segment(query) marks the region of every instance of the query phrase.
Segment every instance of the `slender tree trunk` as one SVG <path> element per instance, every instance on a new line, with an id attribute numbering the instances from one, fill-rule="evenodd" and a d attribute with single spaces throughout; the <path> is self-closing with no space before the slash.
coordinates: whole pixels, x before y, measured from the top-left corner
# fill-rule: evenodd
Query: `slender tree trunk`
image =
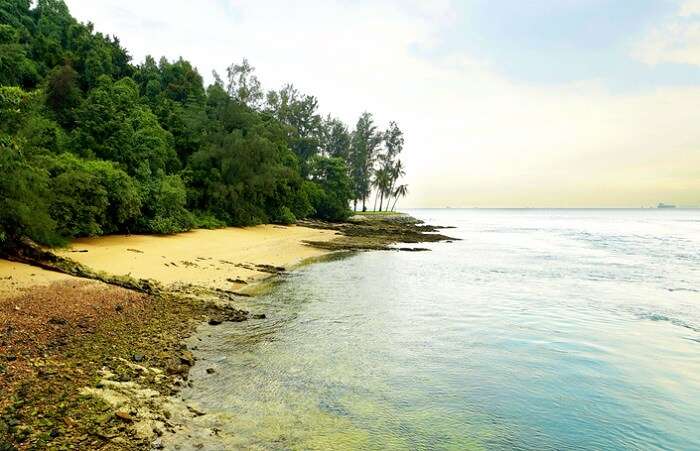
<path id="1" fill-rule="evenodd" d="M 357 212 L 357 199 L 354 199 L 353 202 L 353 211 Z"/>
<path id="2" fill-rule="evenodd" d="M 380 191 L 380 204 L 379 211 L 381 212 L 383 208 L 384 192 L 382 191 Z"/>
<path id="3" fill-rule="evenodd" d="M 366 196 L 362 198 L 362 212 L 366 212 L 367 211 L 366 204 Z"/>
<path id="4" fill-rule="evenodd" d="M 375 194 L 374 210 L 376 211 L 377 199 L 379 192 L 378 194 L 378 190 Z"/>
<path id="5" fill-rule="evenodd" d="M 396 196 L 396 197 L 392 206 L 391 212 L 392 211 L 394 211 L 396 203 L 397 203 L 399 196 Z"/>

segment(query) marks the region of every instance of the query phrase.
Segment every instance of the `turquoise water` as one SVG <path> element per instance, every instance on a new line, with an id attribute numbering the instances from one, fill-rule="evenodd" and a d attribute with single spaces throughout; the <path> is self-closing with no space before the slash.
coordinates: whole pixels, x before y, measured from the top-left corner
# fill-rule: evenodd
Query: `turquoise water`
<path id="1" fill-rule="evenodd" d="M 192 421 L 176 441 L 179 448 L 340 449 L 700 449 L 700 211 L 610 210 L 418 210 L 410 212 L 431 223 L 458 227 L 446 232 L 462 241 L 427 245 L 433 252 L 369 252 L 307 266 L 285 278 L 267 294 L 250 302 L 249 309 L 266 313 L 268 319 L 204 328 L 193 342 L 199 361 L 193 371 L 194 385 L 182 394 L 208 414 Z"/>

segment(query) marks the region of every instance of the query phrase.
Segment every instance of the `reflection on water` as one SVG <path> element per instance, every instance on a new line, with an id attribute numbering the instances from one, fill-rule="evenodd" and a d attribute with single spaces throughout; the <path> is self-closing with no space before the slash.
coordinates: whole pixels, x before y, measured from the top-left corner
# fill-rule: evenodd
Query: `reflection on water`
<path id="1" fill-rule="evenodd" d="M 257 448 L 262 449 L 694 449 L 700 448 L 700 217 L 699 211 L 426 210 L 413 213 L 435 223 L 458 226 L 449 232 L 463 241 L 431 245 L 432 253 L 368 252 L 309 266 L 286 278 L 267 294 L 252 301 L 251 310 L 266 312 L 267 319 L 204 328 L 192 342 L 199 360 L 193 371 L 194 386 L 182 395 L 208 413 L 193 420 L 175 440 L 181 449 Z"/>

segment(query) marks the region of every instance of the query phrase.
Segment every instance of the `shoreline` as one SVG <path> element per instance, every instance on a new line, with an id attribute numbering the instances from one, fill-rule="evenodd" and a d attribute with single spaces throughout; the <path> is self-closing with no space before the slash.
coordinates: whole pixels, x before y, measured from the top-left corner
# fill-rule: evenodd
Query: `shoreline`
<path id="1" fill-rule="evenodd" d="M 140 236 L 118 236 L 75 241 L 70 248 L 49 254 L 38 252 L 16 255 L 11 258 L 54 268 L 55 273 L 42 279 L 47 269 L 32 267 L 42 284 L 31 286 L 31 280 L 12 281 L 25 286 L 9 295 L 0 290 L 0 309 L 5 313 L 0 333 L 0 445 L 25 449 L 67 445 L 108 449 L 140 449 L 160 446 L 160 436 L 174 432 L 177 427 L 169 418 L 206 414 L 174 397 L 187 382 L 194 357 L 183 342 L 204 322 L 215 326 L 225 321 L 244 321 L 250 318 L 264 318 L 264 312 L 244 312 L 245 297 L 256 294 L 268 279 L 343 251 L 384 250 L 425 250 L 411 247 L 397 248 L 394 244 L 446 241 L 452 239 L 406 215 L 361 218 L 338 224 L 305 221 L 293 227 L 270 226 L 193 232 L 166 237 Z M 32 270 L 22 265 L 22 272 L 32 274 Z M 256 245 L 266 248 L 256 254 Z"/>

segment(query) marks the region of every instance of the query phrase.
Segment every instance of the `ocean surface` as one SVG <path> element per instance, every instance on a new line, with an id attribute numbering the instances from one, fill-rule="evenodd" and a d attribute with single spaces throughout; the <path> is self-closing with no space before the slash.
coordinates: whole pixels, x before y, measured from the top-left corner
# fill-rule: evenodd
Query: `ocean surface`
<path id="1" fill-rule="evenodd" d="M 353 254 L 304 267 L 281 280 L 266 294 L 250 301 L 246 308 L 267 314 L 267 319 L 203 328 L 191 343 L 199 360 L 193 370 L 193 386 L 181 392 L 185 399 L 208 414 L 191 421 L 177 438 L 180 449 L 385 449 L 700 450 L 700 210 L 448 210 L 414 210 L 408 212 L 430 223 L 457 227 L 444 232 L 461 241 L 425 245 L 433 252 L 373 252 Z"/>

